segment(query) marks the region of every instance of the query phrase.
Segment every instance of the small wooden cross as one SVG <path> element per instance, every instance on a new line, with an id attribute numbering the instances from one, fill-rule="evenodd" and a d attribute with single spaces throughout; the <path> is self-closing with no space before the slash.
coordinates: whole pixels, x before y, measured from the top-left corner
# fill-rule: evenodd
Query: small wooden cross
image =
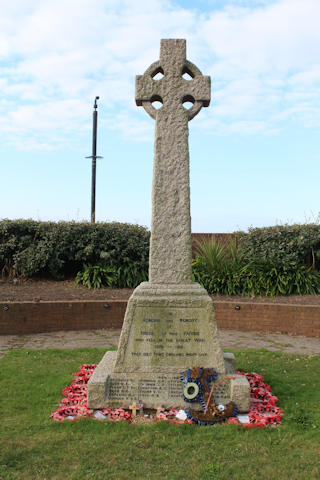
<path id="1" fill-rule="evenodd" d="M 128 408 L 132 411 L 132 416 L 135 417 L 137 416 L 137 410 L 140 410 L 141 406 L 136 404 L 136 402 L 132 402 L 134 403 Z"/>

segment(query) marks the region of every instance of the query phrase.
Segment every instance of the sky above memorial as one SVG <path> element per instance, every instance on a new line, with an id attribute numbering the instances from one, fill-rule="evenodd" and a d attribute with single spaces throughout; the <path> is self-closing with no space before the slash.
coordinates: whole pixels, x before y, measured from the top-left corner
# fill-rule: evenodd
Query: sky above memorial
<path id="1" fill-rule="evenodd" d="M 212 102 L 189 123 L 192 231 L 197 232 L 226 232 L 268 225 L 317 221 L 320 205 L 319 185 L 320 173 L 320 0 L 185 0 L 20 0 L 0 0 L 0 218 L 32 218 L 38 220 L 90 220 L 91 161 L 83 157 L 91 155 L 93 98 L 99 94 L 98 154 L 104 157 L 97 165 L 96 220 L 101 221 L 120 221 L 150 226 L 154 122 L 141 107 L 135 107 L 135 74 L 142 74 L 159 56 L 160 38 L 186 38 L 187 56 L 212 82 Z"/>

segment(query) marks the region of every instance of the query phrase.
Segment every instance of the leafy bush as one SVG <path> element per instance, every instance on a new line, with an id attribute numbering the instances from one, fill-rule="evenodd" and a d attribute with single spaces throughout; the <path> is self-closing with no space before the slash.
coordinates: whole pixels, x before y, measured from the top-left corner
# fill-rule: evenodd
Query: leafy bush
<path id="1" fill-rule="evenodd" d="M 112 267 L 123 272 L 134 268 L 141 275 L 148 270 L 149 244 L 149 233 L 146 228 L 136 225 L 117 223 L 100 223 L 92 224 L 85 222 L 38 222 L 31 220 L 1 220 L 0 225 L 0 267 L 1 271 L 6 266 L 27 277 L 39 275 L 60 279 L 74 275 L 82 268 L 83 264 L 98 265 L 105 267 Z"/>
<path id="2" fill-rule="evenodd" d="M 318 269 L 320 268 L 320 225 L 314 223 L 308 224 L 280 225 L 262 228 L 249 228 L 248 233 L 240 232 L 238 234 L 244 255 L 248 260 L 256 257 L 269 258 L 273 258 L 283 262 L 294 262 L 297 264 L 303 264 Z"/>
<path id="3" fill-rule="evenodd" d="M 141 269 L 141 266 L 134 264 L 126 266 L 121 266 L 117 269 L 114 267 L 104 267 L 97 265 L 94 266 L 90 265 L 84 265 L 83 270 L 78 272 L 76 276 L 76 284 L 82 284 L 89 288 L 100 288 L 103 286 L 107 286 L 115 288 L 134 288 L 139 285 L 142 281 L 146 281 L 148 278 L 148 271 Z"/>
<path id="4" fill-rule="evenodd" d="M 98 265 L 94 266 L 89 265 L 85 265 L 83 271 L 78 272 L 76 276 L 76 283 L 81 284 L 89 288 L 100 288 L 103 286 L 113 286 L 116 276 L 116 272 L 114 268 L 110 267 L 103 267 Z"/>
<path id="5" fill-rule="evenodd" d="M 271 296 L 297 294 L 320 294 L 320 273 L 293 261 L 288 262 L 274 257 L 254 257 L 247 260 L 241 245 L 238 249 L 231 243 L 219 246 L 214 240 L 210 240 L 210 245 L 203 245 L 198 249 L 199 253 L 193 265 L 193 279 L 203 285 L 209 293 L 225 295 L 242 295 L 246 296 L 261 295 Z"/>
<path id="6" fill-rule="evenodd" d="M 312 271 L 304 265 L 298 265 L 294 262 L 287 263 L 273 258 L 264 259 L 262 258 L 254 258 L 241 269 L 239 277 L 239 282 L 242 286 L 242 295 L 265 295 L 269 296 L 297 294 L 301 295 L 310 294 L 316 294 L 320 293 L 320 272 Z"/>
<path id="7" fill-rule="evenodd" d="M 235 236 L 231 236 L 223 242 L 218 241 L 214 236 L 208 241 L 195 241 L 195 249 L 199 257 L 202 258 L 208 271 L 224 270 L 229 263 L 240 264 L 243 260 L 244 256 L 242 248 L 237 243 Z"/>
<path id="8" fill-rule="evenodd" d="M 116 280 L 114 286 L 117 288 L 134 288 L 144 281 L 148 281 L 148 269 L 146 265 L 144 269 L 144 267 L 137 263 L 132 263 L 132 264 L 120 266 L 117 270 L 117 275 Z"/>
<path id="9" fill-rule="evenodd" d="M 223 243 L 218 242 L 214 237 L 207 242 L 197 242 L 196 247 L 198 253 L 193 264 L 193 274 L 194 280 L 200 283 L 210 293 L 232 295 L 239 294 L 238 292 L 241 287 L 236 280 L 239 273 L 244 265 L 243 255 L 241 247 L 237 247 L 235 239 L 231 237 Z"/>

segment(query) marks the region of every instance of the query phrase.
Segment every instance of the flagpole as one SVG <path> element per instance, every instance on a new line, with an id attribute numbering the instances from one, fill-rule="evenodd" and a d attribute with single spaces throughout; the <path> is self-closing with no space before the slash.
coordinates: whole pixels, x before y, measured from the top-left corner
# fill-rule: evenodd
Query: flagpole
<path id="1" fill-rule="evenodd" d="M 92 148 L 92 155 L 85 158 L 92 158 L 92 171 L 91 194 L 91 223 L 95 223 L 96 197 L 96 158 L 104 158 L 96 155 L 97 150 L 97 124 L 98 114 L 97 107 L 98 109 L 97 100 L 99 100 L 99 96 L 96 96 L 94 101 L 93 120 Z"/>

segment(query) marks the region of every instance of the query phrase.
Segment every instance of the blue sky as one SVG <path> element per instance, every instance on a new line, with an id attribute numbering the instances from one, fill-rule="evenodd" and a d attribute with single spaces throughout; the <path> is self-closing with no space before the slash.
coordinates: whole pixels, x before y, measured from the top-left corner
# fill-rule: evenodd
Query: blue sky
<path id="1" fill-rule="evenodd" d="M 0 0 L 0 159 L 1 165 L 0 218 L 32 218 L 42 220 L 90 220 L 91 162 L 83 157 L 91 154 L 92 105 L 95 96 L 99 95 L 98 155 L 103 155 L 97 166 L 96 220 L 101 221 L 121 221 L 150 226 L 154 122 L 134 100 L 135 75 L 143 73 L 152 62 L 159 59 L 160 38 L 185 38 L 187 42 L 187 58 L 212 79 L 212 102 L 189 125 L 192 231 L 197 232 L 224 232 L 283 223 L 315 221 L 320 210 L 319 180 L 320 176 L 320 0 L 226 0 L 191 1 L 175 0 L 25 0 Z"/>

